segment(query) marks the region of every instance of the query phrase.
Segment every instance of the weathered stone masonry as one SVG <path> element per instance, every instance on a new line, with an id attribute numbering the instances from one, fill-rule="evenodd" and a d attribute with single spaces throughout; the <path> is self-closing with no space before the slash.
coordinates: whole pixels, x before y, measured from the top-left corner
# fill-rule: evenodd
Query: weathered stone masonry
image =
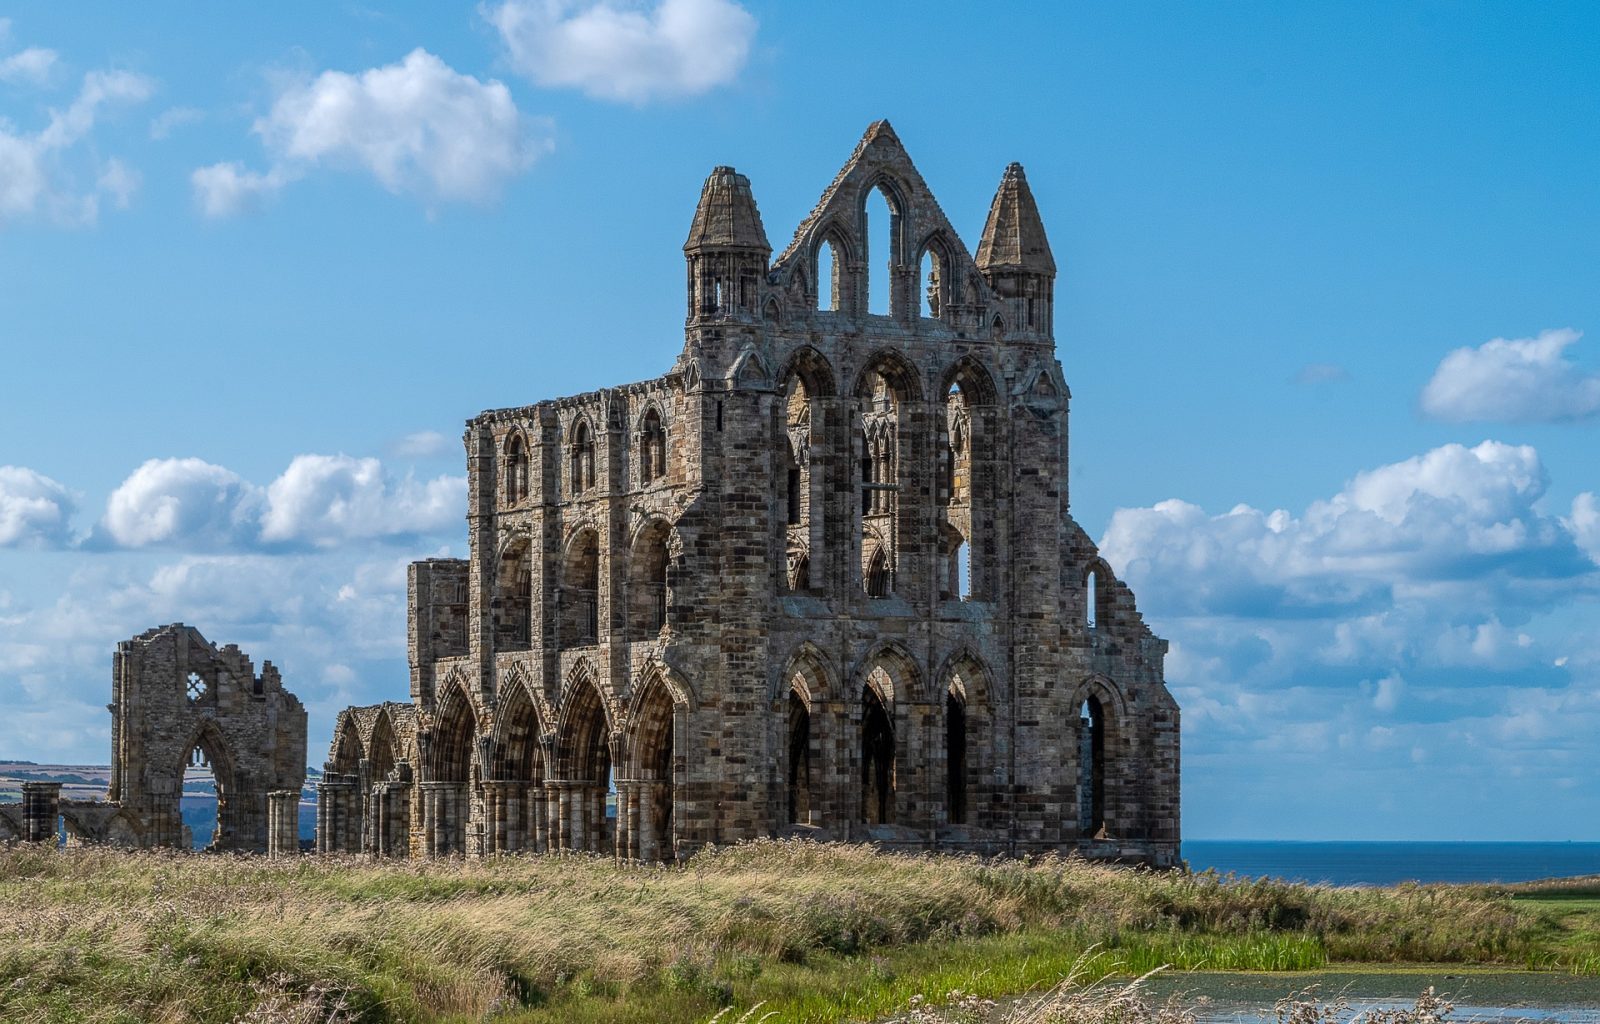
<path id="1" fill-rule="evenodd" d="M 959 240 L 887 122 L 874 123 L 788 247 L 774 260 L 747 178 L 721 166 L 706 181 L 685 248 L 687 308 L 684 351 L 663 378 L 481 415 L 467 423 L 470 559 L 415 562 L 410 574 L 411 703 L 349 709 L 340 717 L 322 791 L 319 849 L 410 856 L 549 850 L 598 850 L 647 861 L 678 859 L 705 845 L 778 834 L 996 852 L 1063 851 L 1173 865 L 1179 844 L 1179 711 L 1162 681 L 1165 644 L 1145 627 L 1133 600 L 1068 513 L 1068 390 L 1054 352 L 1052 253 L 1021 166 L 1006 168 L 975 258 Z M 868 252 L 868 197 L 888 206 L 888 252 Z M 888 275 L 888 314 L 867 311 L 871 274 Z"/>
<path id="2" fill-rule="evenodd" d="M 113 662 L 111 777 L 107 801 L 60 800 L 60 783 L 26 783 L 21 805 L 0 805 L 0 837 L 54 842 L 59 818 L 70 840 L 136 847 L 193 847 L 180 813 L 185 772 L 191 762 L 209 765 L 215 781 L 219 820 L 208 850 L 284 854 L 298 851 L 298 803 L 305 776 L 307 715 L 299 700 L 284 688 L 277 669 L 265 661 L 258 676 L 250 659 L 234 644 L 218 648 L 193 628 L 179 623 L 150 630 L 118 645 Z"/>

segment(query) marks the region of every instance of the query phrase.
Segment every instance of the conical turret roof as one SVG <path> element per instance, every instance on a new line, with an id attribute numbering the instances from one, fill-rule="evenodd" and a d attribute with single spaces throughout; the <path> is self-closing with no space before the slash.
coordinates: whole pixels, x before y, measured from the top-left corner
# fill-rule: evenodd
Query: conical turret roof
<path id="1" fill-rule="evenodd" d="M 705 182 L 684 249 L 690 251 L 708 247 L 747 249 L 770 253 L 771 249 L 747 177 L 728 166 L 715 167 Z"/>
<path id="2" fill-rule="evenodd" d="M 993 201 L 976 255 L 976 264 L 983 270 L 1012 270 L 1055 275 L 1056 268 L 1038 209 L 1020 164 L 1013 162 L 1006 169 Z"/>

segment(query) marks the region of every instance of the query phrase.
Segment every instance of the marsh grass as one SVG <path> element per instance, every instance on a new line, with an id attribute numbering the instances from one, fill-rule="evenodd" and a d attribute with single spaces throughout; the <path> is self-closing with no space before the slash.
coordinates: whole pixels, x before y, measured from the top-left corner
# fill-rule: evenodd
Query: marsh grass
<path id="1" fill-rule="evenodd" d="M 921 992 L 986 997 L 1050 987 L 1072 972 L 1085 950 L 1103 951 L 1081 974 L 1138 973 L 1166 964 L 1188 969 L 1298 970 L 1336 962 L 1472 962 L 1578 970 L 1579 950 L 1545 903 L 1503 889 L 1415 886 L 1392 889 L 1334 889 L 1202 874 L 1154 873 L 1061 859 L 985 862 L 972 858 L 883 855 L 854 846 L 761 841 L 704 853 L 680 868 L 640 868 L 582 856 L 415 863 L 303 858 L 280 861 L 91 849 L 0 848 L 0 1019 L 11 1021 L 175 1022 L 206 1021 L 702 1021 L 726 1005 L 742 1010 L 762 1001 L 774 1021 L 871 1019 L 895 1011 Z"/>

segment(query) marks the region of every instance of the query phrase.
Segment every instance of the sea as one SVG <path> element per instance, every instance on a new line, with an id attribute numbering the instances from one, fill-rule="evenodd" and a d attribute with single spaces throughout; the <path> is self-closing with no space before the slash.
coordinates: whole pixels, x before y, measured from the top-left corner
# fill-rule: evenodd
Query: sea
<path id="1" fill-rule="evenodd" d="M 1600 875 L 1600 842 L 1409 842 L 1189 840 L 1182 843 L 1182 855 L 1193 871 L 1215 870 L 1220 873 L 1337 885 L 1391 885 L 1405 882 L 1510 883 L 1560 877 Z"/>

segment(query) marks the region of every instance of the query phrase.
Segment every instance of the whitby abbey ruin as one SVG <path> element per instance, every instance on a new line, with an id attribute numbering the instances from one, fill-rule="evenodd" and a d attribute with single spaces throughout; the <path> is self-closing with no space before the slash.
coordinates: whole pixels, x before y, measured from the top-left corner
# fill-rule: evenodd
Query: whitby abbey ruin
<path id="1" fill-rule="evenodd" d="M 218 823 L 205 848 L 219 852 L 290 853 L 298 850 L 298 806 L 306 769 L 306 713 L 298 699 L 284 688 L 278 671 L 267 661 L 258 676 L 249 658 L 234 645 L 217 648 L 192 627 L 177 623 L 151 630 L 118 645 L 113 659 L 111 776 L 107 800 L 62 800 L 60 782 L 24 782 L 22 803 L 0 805 L 0 840 L 54 841 L 62 829 L 69 840 L 140 848 L 169 847 L 192 849 L 195 843 L 180 814 L 186 771 L 192 765 L 208 767 L 215 781 Z"/>
<path id="2" fill-rule="evenodd" d="M 686 342 L 671 370 L 656 379 L 479 415 L 466 424 L 470 558 L 414 562 L 409 573 L 410 700 L 341 712 L 319 795 L 318 850 L 404 857 L 568 850 L 653 862 L 678 860 L 709 844 L 776 835 L 994 853 L 1057 851 L 1167 866 L 1177 863 L 1179 836 L 1179 712 L 1163 681 L 1164 642 L 1153 635 L 1068 508 L 1068 398 L 1052 332 L 1055 263 L 1022 167 L 1006 168 L 974 258 L 958 238 L 887 121 L 874 123 L 787 247 L 774 259 L 749 180 L 724 166 L 706 180 L 685 246 Z"/>
<path id="3" fill-rule="evenodd" d="M 1068 389 L 1054 351 L 1054 259 L 1022 167 L 1006 167 L 974 257 L 960 241 L 887 121 L 874 123 L 786 248 L 774 258 L 749 180 L 721 166 L 705 182 L 685 245 L 686 342 L 669 371 L 651 380 L 479 415 L 466 424 L 470 558 L 417 561 L 409 570 L 410 700 L 342 711 L 318 791 L 316 850 L 402 858 L 576 850 L 647 862 L 676 862 L 704 846 L 778 835 L 1001 855 L 1051 851 L 1173 867 L 1179 847 L 1179 711 L 1163 682 L 1164 644 L 1068 511 Z M 211 849 L 279 853 L 298 849 L 295 816 L 305 763 L 306 713 L 272 669 L 174 624 L 118 645 L 113 674 L 113 772 L 108 801 L 62 801 L 49 783 L 28 783 L 22 804 L 0 806 L 0 838 L 54 838 L 59 816 L 74 837 L 134 846 L 187 845 L 178 807 L 186 762 L 208 761 L 218 782 L 219 818 Z"/>

